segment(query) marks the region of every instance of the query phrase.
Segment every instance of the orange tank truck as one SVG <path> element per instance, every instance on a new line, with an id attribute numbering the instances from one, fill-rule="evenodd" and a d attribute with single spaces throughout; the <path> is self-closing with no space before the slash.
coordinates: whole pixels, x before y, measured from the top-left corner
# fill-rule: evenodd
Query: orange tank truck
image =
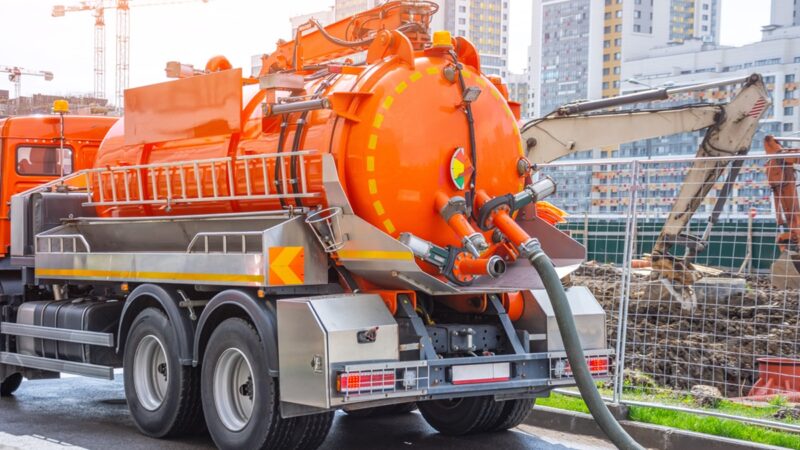
<path id="1" fill-rule="evenodd" d="M 209 164 L 199 166 L 202 196 L 211 197 L 216 183 L 220 195 L 226 195 L 232 185 L 238 195 L 246 192 L 248 180 L 255 195 L 281 195 L 281 184 L 275 185 L 275 159 L 268 160 L 266 192 L 263 165 L 241 161 L 244 156 L 313 150 L 315 155 L 304 158 L 309 197 L 288 199 L 210 201 L 200 205 L 181 202 L 179 197 L 168 206 L 141 205 L 101 207 L 99 213 L 104 216 L 173 215 L 272 210 L 294 206 L 323 207 L 328 206 L 321 183 L 320 154 L 331 153 L 336 161 L 339 174 L 356 214 L 396 238 L 404 231 L 441 245 L 459 245 L 465 234 L 475 233 L 471 226 L 451 228 L 438 211 L 451 198 L 468 196 L 473 175 L 476 190 L 492 196 L 521 191 L 527 174 L 519 130 L 502 82 L 481 73 L 479 59 L 473 45 L 461 37 L 453 40 L 446 33 L 429 48 L 424 49 L 399 32 L 385 32 L 377 38 L 393 42 L 386 46 L 387 57 L 368 56 L 368 65 L 334 66 L 293 76 L 292 82 L 301 82 L 292 95 L 312 99 L 324 99 L 331 107 L 303 112 L 269 115 L 269 110 L 252 106 L 271 93 L 246 84 L 234 94 L 244 98 L 246 120 L 241 121 L 241 131 L 192 139 L 171 139 L 161 142 L 126 143 L 126 130 L 141 129 L 138 117 L 145 116 L 152 121 L 152 98 L 172 100 L 177 83 L 198 83 L 190 78 L 128 91 L 126 117 L 113 127 L 97 154 L 95 168 L 139 165 L 233 157 L 232 184 L 220 170 L 212 178 Z M 477 96 L 469 102 L 474 123 L 474 142 L 477 164 L 473 166 L 465 94 Z M 175 169 L 171 170 L 171 191 L 181 196 L 181 174 Z M 213 77 L 225 84 L 225 77 L 236 79 L 221 72 L 206 72 L 207 88 L 214 86 Z M 156 187 L 159 198 L 167 196 L 166 178 L 161 170 Z M 174 114 L 165 112 L 162 128 L 179 129 Z M 143 173 L 145 196 L 152 196 L 152 174 Z M 196 185 L 188 182 L 187 197 L 198 197 Z M 183 179 L 195 180 L 195 167 L 187 167 Z M 294 162 L 285 158 L 284 168 L 290 179 Z M 106 179 L 103 194 L 107 200 L 112 195 L 110 183 Z M 137 190 L 135 176 L 128 178 L 129 190 Z M 116 190 L 122 193 L 124 180 L 118 178 Z M 279 72 L 274 74 L 275 83 L 281 83 Z"/>

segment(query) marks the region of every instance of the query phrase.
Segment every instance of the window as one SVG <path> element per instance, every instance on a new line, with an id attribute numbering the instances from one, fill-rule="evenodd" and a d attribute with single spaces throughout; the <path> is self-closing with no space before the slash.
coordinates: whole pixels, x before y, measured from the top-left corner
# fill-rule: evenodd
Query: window
<path id="1" fill-rule="evenodd" d="M 466 13 L 466 6 L 459 6 L 458 9 L 459 12 L 462 13 Z"/>
<path id="2" fill-rule="evenodd" d="M 606 90 L 607 89 L 609 88 L 609 83 L 607 82 L 603 82 L 602 85 L 602 89 Z"/>
<path id="3" fill-rule="evenodd" d="M 635 10 L 634 13 L 634 18 L 638 18 L 637 19 L 641 18 L 641 11 L 639 10 Z"/>
<path id="4" fill-rule="evenodd" d="M 611 44 L 610 40 L 604 40 L 603 44 L 603 48 L 610 48 L 610 44 Z"/>
<path id="5" fill-rule="evenodd" d="M 613 68 L 613 73 L 618 75 L 621 74 L 621 67 L 619 66 L 617 66 Z"/>
<path id="6" fill-rule="evenodd" d="M 638 24 L 634 24 L 633 29 L 634 32 L 641 32 L 641 26 Z"/>
<path id="7" fill-rule="evenodd" d="M 610 54 L 604 54 L 603 57 L 603 61 L 606 62 L 610 61 Z"/>
<path id="8" fill-rule="evenodd" d="M 465 25 L 466 23 L 466 19 L 464 18 L 460 18 L 459 17 L 458 22 L 461 25 Z"/>
<path id="9" fill-rule="evenodd" d="M 622 42 L 622 39 L 620 38 L 616 38 L 614 41 L 614 45 L 618 47 L 621 46 Z"/>
<path id="10" fill-rule="evenodd" d="M 621 60 L 621 54 L 620 52 L 616 52 L 614 55 L 614 59 L 617 60 Z"/>
<path id="11" fill-rule="evenodd" d="M 603 71 L 602 72 L 604 76 L 606 76 L 610 74 L 610 69 L 608 68 L 603 68 Z"/>
<path id="12" fill-rule="evenodd" d="M 709 5 L 707 4 L 703 4 L 702 7 L 703 10 L 707 10 L 709 9 Z"/>
<path id="13" fill-rule="evenodd" d="M 57 176 L 61 175 L 60 150 L 58 147 L 47 147 L 21 146 L 16 148 L 17 172 L 21 175 L 34 175 Z M 65 147 L 64 152 L 65 160 L 63 173 L 68 174 L 72 173 L 72 149 Z"/>
<path id="14" fill-rule="evenodd" d="M 704 25 L 702 27 L 702 31 L 708 31 L 708 26 Z"/>
<path id="15" fill-rule="evenodd" d="M 605 26 L 604 29 L 604 34 L 609 34 L 611 31 L 611 27 L 609 26 Z"/>
<path id="16" fill-rule="evenodd" d="M 789 132 L 793 130 L 793 124 L 791 123 L 784 123 L 783 126 L 783 131 L 785 132 Z"/>
<path id="17" fill-rule="evenodd" d="M 791 83 L 795 82 L 795 74 L 787 74 L 785 77 L 785 82 L 787 83 Z"/>
<path id="18" fill-rule="evenodd" d="M 623 14 L 622 10 L 618 10 L 615 15 L 618 18 L 622 18 Z"/>
<path id="19" fill-rule="evenodd" d="M 604 17 L 605 20 L 607 20 L 611 19 L 611 12 L 605 12 Z"/>
<path id="20" fill-rule="evenodd" d="M 622 32 L 622 26 L 621 24 L 617 24 L 616 26 L 615 24 L 615 32 Z"/>
<path id="21" fill-rule="evenodd" d="M 709 16 L 705 14 L 702 15 L 702 20 L 707 21 L 709 18 Z"/>
<path id="22" fill-rule="evenodd" d="M 784 115 L 790 116 L 794 114 L 794 107 L 784 107 Z"/>

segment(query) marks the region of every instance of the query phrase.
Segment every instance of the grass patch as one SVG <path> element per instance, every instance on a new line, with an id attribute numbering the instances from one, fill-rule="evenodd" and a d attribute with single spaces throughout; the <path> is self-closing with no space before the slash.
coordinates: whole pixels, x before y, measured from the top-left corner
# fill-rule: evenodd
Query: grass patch
<path id="1" fill-rule="evenodd" d="M 760 426 L 743 423 L 733 420 L 649 407 L 629 406 L 630 419 L 634 421 L 666 426 L 679 429 L 758 443 L 778 446 L 800 450 L 800 435 L 792 433 L 772 430 Z M 752 407 L 723 400 L 715 411 L 750 417 L 772 419 L 771 414 L 780 407 L 773 405 L 766 407 Z M 588 413 L 588 408 L 581 398 L 552 393 L 550 397 L 537 399 L 536 404 L 566 410 Z M 679 406 L 685 406 L 686 398 L 672 396 L 671 400 Z"/>

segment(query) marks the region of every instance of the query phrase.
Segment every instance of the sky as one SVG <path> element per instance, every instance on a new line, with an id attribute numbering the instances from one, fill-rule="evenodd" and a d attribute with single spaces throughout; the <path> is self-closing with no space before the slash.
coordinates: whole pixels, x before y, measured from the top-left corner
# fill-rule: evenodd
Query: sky
<path id="1" fill-rule="evenodd" d="M 208 0 L 207 4 L 201 0 L 132 0 L 131 4 L 162 2 L 159 6 L 132 6 L 130 13 L 131 45 L 130 87 L 163 81 L 166 61 L 177 61 L 203 67 L 210 56 L 226 55 L 236 67 L 242 67 L 249 73 L 251 55 L 271 52 L 277 39 L 291 39 L 288 17 L 328 9 L 334 0 L 299 0 L 278 2 L 273 0 Z M 76 5 L 78 0 L 0 0 L 0 17 L 2 21 L 0 47 L 0 66 L 17 66 L 33 70 L 46 70 L 54 72 L 54 79 L 48 82 L 36 77 L 25 77 L 22 81 L 22 94 L 45 93 L 59 95 L 92 93 L 93 87 L 93 18 L 90 12 L 74 12 L 58 18 L 51 17 L 52 6 L 57 4 Z M 769 23 L 769 0 L 722 0 L 722 19 L 721 40 L 723 45 L 743 45 L 760 39 L 760 27 Z M 510 0 L 509 68 L 514 72 L 521 72 L 527 68 L 527 54 L 531 38 L 532 0 Z M 115 14 L 113 10 L 106 10 L 106 91 L 110 98 L 114 92 Z M 13 90 L 13 84 L 2 74 L 0 78 L 0 89 Z"/>

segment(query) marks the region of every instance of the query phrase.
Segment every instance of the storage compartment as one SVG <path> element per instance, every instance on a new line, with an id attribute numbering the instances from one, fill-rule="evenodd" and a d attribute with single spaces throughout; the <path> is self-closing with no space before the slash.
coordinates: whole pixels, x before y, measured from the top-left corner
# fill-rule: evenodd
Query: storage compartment
<path id="1" fill-rule="evenodd" d="M 20 306 L 17 315 L 17 323 L 63 329 L 110 333 L 116 332 L 124 302 L 113 300 L 102 301 L 83 299 L 60 301 L 38 301 L 25 303 Z M 121 361 L 114 348 L 95 346 L 27 337 L 19 337 L 17 341 L 18 353 L 25 355 L 37 356 L 107 366 L 119 366 Z"/>

